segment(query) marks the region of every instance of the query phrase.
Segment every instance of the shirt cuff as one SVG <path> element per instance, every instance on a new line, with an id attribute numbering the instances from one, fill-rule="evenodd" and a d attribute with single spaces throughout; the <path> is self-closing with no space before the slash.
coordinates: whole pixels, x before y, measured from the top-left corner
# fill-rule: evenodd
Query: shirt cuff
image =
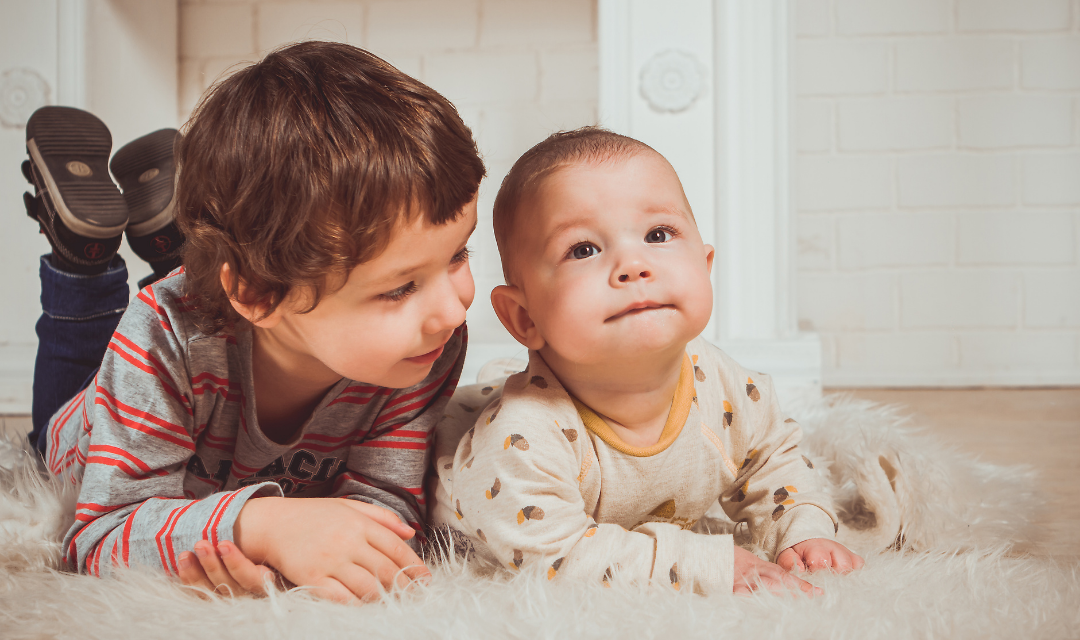
<path id="1" fill-rule="evenodd" d="M 776 544 L 772 554 L 773 561 L 784 550 L 806 540 L 818 538 L 835 540 L 836 523 L 828 511 L 817 505 L 810 503 L 803 503 L 791 508 L 777 524 L 776 533 Z"/>
<path id="2" fill-rule="evenodd" d="M 734 583 L 734 548 L 732 535 L 703 534 L 686 531 L 672 525 L 670 529 L 666 526 L 656 530 L 656 554 L 652 579 L 656 584 L 669 585 L 679 590 L 688 589 L 700 594 L 732 593 Z"/>
<path id="3" fill-rule="evenodd" d="M 242 509 L 249 499 L 261 497 L 284 497 L 281 486 L 274 482 L 264 482 L 254 485 L 250 485 L 235 491 L 232 498 L 227 498 L 219 520 L 214 527 L 217 540 L 234 542 L 234 525 Z"/>

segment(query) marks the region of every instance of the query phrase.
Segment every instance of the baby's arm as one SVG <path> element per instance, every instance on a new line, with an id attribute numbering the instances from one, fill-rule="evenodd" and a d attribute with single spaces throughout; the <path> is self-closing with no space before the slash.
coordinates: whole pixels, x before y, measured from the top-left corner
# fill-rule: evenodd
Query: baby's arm
<path id="1" fill-rule="evenodd" d="M 783 414 L 776 399 L 769 376 L 759 375 L 747 381 L 747 397 L 739 399 L 739 410 L 745 413 L 739 425 L 750 445 L 742 460 L 735 483 L 721 498 L 721 504 L 734 520 L 748 522 L 755 544 L 759 545 L 785 569 L 800 567 L 795 558 L 802 558 L 802 568 L 832 568 L 846 572 L 861 565 L 861 559 L 834 540 L 837 521 L 820 475 L 800 450 L 801 430 L 796 422 Z"/>

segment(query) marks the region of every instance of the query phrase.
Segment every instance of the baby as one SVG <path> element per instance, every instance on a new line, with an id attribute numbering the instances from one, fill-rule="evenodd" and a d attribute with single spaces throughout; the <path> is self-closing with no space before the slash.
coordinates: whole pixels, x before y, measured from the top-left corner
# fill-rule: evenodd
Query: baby
<path id="1" fill-rule="evenodd" d="M 838 520 L 812 463 L 799 452 L 800 428 L 781 412 L 769 376 L 746 370 L 701 337 L 713 307 L 710 278 L 715 249 L 703 243 L 676 172 L 660 154 L 641 142 L 596 127 L 551 135 L 520 158 L 504 180 L 494 206 L 494 226 L 507 284 L 492 291 L 491 302 L 505 328 L 531 352 L 527 370 L 509 377 L 501 389 L 487 388 L 489 402 L 460 441 L 440 432 L 435 462 L 439 475 L 434 521 L 468 537 L 476 553 L 517 571 L 537 566 L 549 576 L 570 575 L 606 581 L 616 578 L 658 582 L 703 593 L 746 591 L 762 584 L 771 589 L 815 588 L 786 571 L 830 568 L 844 573 L 862 565 L 862 559 L 834 540 Z M 716 501 L 734 522 L 746 522 L 753 544 L 780 564 L 768 563 L 734 544 L 732 535 L 706 535 L 692 529 Z M 465 398 L 451 407 L 472 424 L 477 409 Z"/>

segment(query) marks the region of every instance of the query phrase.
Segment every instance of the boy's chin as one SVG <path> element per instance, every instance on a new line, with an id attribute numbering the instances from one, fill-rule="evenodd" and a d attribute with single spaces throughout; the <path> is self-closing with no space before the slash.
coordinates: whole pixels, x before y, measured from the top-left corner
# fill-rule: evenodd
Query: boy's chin
<path id="1" fill-rule="evenodd" d="M 433 364 L 419 365 L 403 361 L 390 370 L 378 375 L 367 374 L 369 379 L 361 377 L 343 376 L 352 380 L 391 389 L 404 389 L 420 383 L 428 376 Z"/>

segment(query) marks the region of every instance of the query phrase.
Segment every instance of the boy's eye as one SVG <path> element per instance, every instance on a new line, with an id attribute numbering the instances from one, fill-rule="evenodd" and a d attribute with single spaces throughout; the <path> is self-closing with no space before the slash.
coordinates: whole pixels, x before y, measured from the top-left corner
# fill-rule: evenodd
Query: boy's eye
<path id="1" fill-rule="evenodd" d="M 389 301 L 396 302 L 404 299 L 416 291 L 417 287 L 414 282 L 410 282 L 387 293 L 379 294 L 378 298 Z"/>
<path id="2" fill-rule="evenodd" d="M 569 258 L 577 260 L 588 258 L 598 254 L 600 251 L 598 247 L 590 243 L 581 243 L 571 248 L 568 254 Z"/>
<path id="3" fill-rule="evenodd" d="M 463 248 L 461 251 L 455 254 L 451 261 L 451 264 L 456 265 L 461 264 L 465 262 L 469 259 L 471 255 L 471 251 L 467 248 Z"/>
<path id="4" fill-rule="evenodd" d="M 672 229 L 665 227 L 657 227 L 649 232 L 645 237 L 645 243 L 662 243 L 670 241 L 674 237 L 674 233 Z"/>

